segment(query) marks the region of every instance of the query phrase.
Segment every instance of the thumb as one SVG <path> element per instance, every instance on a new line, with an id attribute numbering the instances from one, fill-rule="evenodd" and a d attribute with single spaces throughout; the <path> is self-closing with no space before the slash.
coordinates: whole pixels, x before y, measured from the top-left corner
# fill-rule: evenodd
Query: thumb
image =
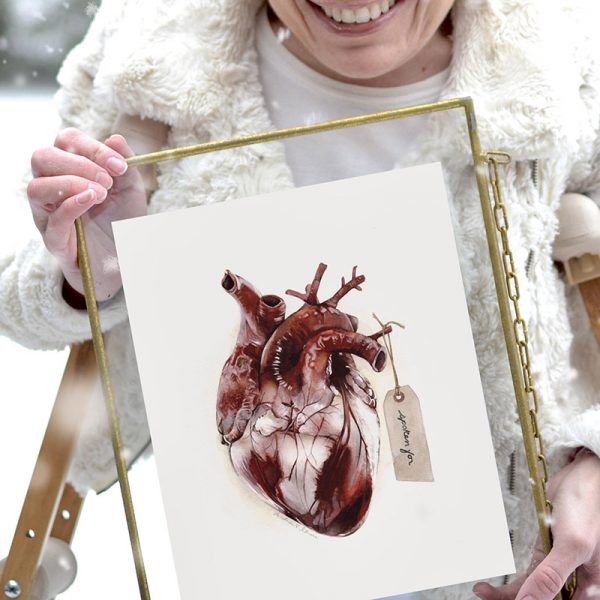
<path id="1" fill-rule="evenodd" d="M 544 559 L 546 555 L 543 550 L 539 535 L 538 535 L 530 562 L 525 572 L 519 575 L 512 581 L 506 584 L 496 587 L 486 582 L 478 582 L 472 589 L 475 594 L 483 600 L 514 600 L 523 584 L 539 563 Z"/>
<path id="2" fill-rule="evenodd" d="M 130 189 L 143 187 L 141 175 L 137 168 L 128 168 L 123 175 L 114 178 L 115 191 L 117 190 L 122 192 Z M 135 153 L 128 144 L 125 138 L 119 134 L 114 134 L 105 141 L 105 145 L 113 149 L 126 159 L 135 155 Z"/>
<path id="3" fill-rule="evenodd" d="M 564 547 L 554 546 L 549 553 L 530 574 L 523 584 L 516 597 L 516 600 L 552 600 L 558 595 L 571 573 L 579 566 L 580 562 L 574 557 L 574 553 L 566 551 Z"/>
<path id="4" fill-rule="evenodd" d="M 119 152 L 124 158 L 128 158 L 134 155 L 134 153 L 123 136 L 119 134 L 114 134 L 105 141 L 105 144 L 117 152 Z"/>

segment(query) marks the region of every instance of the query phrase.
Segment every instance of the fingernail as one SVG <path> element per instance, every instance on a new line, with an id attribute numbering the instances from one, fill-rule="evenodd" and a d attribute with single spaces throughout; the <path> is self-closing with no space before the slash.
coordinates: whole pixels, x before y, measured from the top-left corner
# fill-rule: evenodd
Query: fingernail
<path id="1" fill-rule="evenodd" d="M 106 198 L 108 193 L 106 188 L 99 185 L 95 183 L 91 183 L 88 185 L 88 189 L 92 190 L 96 197 L 96 201 L 98 202 L 102 201 Z"/>
<path id="2" fill-rule="evenodd" d="M 104 172 L 99 172 L 95 179 L 97 183 L 98 183 L 106 189 L 108 190 L 112 187 L 113 181 L 111 177 L 106 173 Z"/>
<path id="3" fill-rule="evenodd" d="M 76 202 L 81 205 L 84 205 L 89 203 L 95 201 L 96 197 L 95 191 L 91 188 L 81 193 L 76 197 Z"/>
<path id="4" fill-rule="evenodd" d="M 124 174 L 127 170 L 128 166 L 126 162 L 122 160 L 115 157 L 110 157 L 107 161 L 107 167 L 112 171 L 118 175 Z"/>

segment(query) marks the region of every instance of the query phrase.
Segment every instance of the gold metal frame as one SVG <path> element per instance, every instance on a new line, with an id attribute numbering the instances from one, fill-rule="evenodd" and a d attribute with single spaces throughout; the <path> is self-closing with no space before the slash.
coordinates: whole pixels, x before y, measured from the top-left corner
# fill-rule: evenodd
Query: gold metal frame
<path id="1" fill-rule="evenodd" d="M 541 540 L 545 551 L 549 553 L 552 543 L 548 524 L 547 512 L 551 508 L 546 496 L 547 469 L 541 437 L 536 418 L 538 404 L 529 367 L 529 357 L 527 329 L 519 309 L 519 290 L 517 276 L 507 234 L 508 220 L 506 208 L 502 200 L 498 166 L 510 162 L 510 154 L 499 151 L 482 151 L 472 98 L 466 97 L 363 115 L 331 121 L 242 136 L 235 138 L 138 156 L 128 160 L 129 166 L 138 166 L 255 144 L 345 128 L 457 109 L 463 109 L 470 141 L 474 168 L 480 198 L 489 250 L 499 302 L 500 311 L 528 464 L 531 476 L 535 483 L 532 487 L 538 517 Z M 494 204 L 489 193 L 490 185 L 493 193 Z M 530 395 L 534 401 L 533 406 L 529 405 Z M 489 172 L 489 182 L 485 172 Z"/>
<path id="2" fill-rule="evenodd" d="M 508 215 L 501 193 L 500 168 L 510 162 L 510 155 L 501 151 L 482 151 L 472 99 L 465 97 L 313 124 L 242 136 L 230 139 L 132 157 L 127 162 L 132 167 L 311 134 L 362 125 L 458 109 L 464 112 L 471 148 L 475 176 L 478 188 L 509 362 L 529 470 L 533 485 L 532 490 L 538 521 L 541 542 L 546 554 L 552 548 L 552 537 L 548 523 L 552 507 L 547 497 L 546 486 L 548 475 L 541 434 L 537 423 L 538 401 L 530 368 L 530 357 L 527 328 L 519 308 L 520 290 L 508 234 Z M 96 301 L 82 223 L 78 218 L 76 224 L 80 262 L 95 350 L 110 418 L 111 432 L 140 591 L 143 600 L 150 597 L 146 579 L 126 468 L 123 458 L 119 427 Z M 574 575 L 571 582 L 556 598 L 572 597 L 575 583 Z"/>

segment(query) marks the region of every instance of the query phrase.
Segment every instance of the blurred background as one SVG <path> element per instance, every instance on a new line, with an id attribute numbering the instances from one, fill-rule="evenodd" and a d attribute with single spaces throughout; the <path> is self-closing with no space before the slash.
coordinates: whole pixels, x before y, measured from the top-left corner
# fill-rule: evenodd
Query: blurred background
<path id="1" fill-rule="evenodd" d="M 61 64 L 70 49 L 82 39 L 98 7 L 98 3 L 79 0 L 0 0 L 0 127 L 2 143 L 0 153 L 0 264 L 29 239 L 40 236 L 33 223 L 25 194 L 30 156 L 36 148 L 52 144 L 59 125 L 52 98 L 57 88 L 55 77 Z M 1 336 L 0 331 L 0 476 L 2 495 L 0 502 L 0 559 L 7 555 L 67 357 L 69 351 L 47 352 L 28 350 Z M 118 484 L 101 495 L 88 494 L 72 545 L 79 564 L 79 574 L 73 586 L 59 598 L 69 600 L 79 599 L 134 598 L 139 596 Z M 152 459 L 132 468 L 131 483 L 152 597 L 175 599 L 179 597 L 155 466 Z"/>
<path id="2" fill-rule="evenodd" d="M 3 0 L 0 4 L 0 84 L 15 92 L 26 89 L 54 86 L 56 74 L 67 52 L 81 39 L 97 9 L 97 5 L 92 2 L 80 0 Z"/>

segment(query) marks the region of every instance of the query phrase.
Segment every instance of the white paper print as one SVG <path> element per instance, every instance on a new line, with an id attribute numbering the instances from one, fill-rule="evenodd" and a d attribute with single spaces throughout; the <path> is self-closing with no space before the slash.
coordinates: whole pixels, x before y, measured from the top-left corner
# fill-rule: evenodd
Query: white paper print
<path id="1" fill-rule="evenodd" d="M 118 222 L 113 227 L 182 599 L 210 598 L 366 600 L 515 572 L 514 564 L 441 169 L 433 164 Z M 413 464 L 427 456 L 431 477 L 424 470 L 412 481 L 393 448 L 384 413 L 384 395 L 394 386 L 391 368 L 373 312 L 409 325 L 401 334 L 393 332 L 394 360 L 400 380 L 418 393 L 419 414 L 426 429 L 425 446 L 419 444 L 414 411 L 405 415 Z M 405 431 L 398 420 L 402 445 Z"/>

